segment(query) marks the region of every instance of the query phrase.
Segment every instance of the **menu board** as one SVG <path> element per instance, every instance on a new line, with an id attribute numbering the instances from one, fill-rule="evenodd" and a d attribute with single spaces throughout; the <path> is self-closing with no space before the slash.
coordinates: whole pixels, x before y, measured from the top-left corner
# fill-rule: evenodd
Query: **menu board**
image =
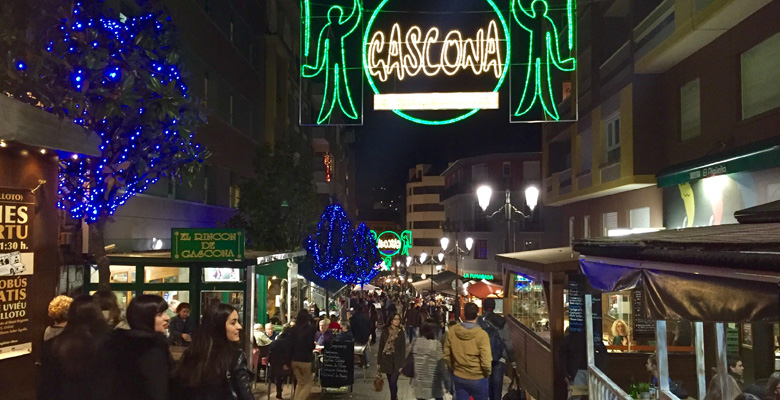
<path id="1" fill-rule="evenodd" d="M 352 385 L 354 381 L 354 341 L 337 341 L 333 340 L 323 351 L 323 357 L 320 375 L 321 385 L 324 387 L 330 387 L 332 388 Z"/>
<path id="2" fill-rule="evenodd" d="M 584 293 L 582 293 L 581 286 L 579 280 L 569 277 L 567 289 L 568 289 L 569 331 L 573 333 L 585 332 L 585 327 L 584 323 L 585 319 L 584 300 Z"/>
<path id="3" fill-rule="evenodd" d="M 644 314 L 644 302 L 642 290 L 638 288 L 633 291 L 633 314 L 634 318 L 633 325 L 633 333 L 635 338 L 640 337 L 654 337 L 655 335 L 656 324 L 654 320 L 650 319 L 642 318 Z"/>
<path id="4" fill-rule="evenodd" d="M 35 202 L 29 189 L 0 188 L 0 251 L 0 360 L 8 358 L 30 354 L 32 350 L 32 340 L 29 329 L 29 318 L 27 314 L 27 291 L 28 279 L 33 273 L 34 260 L 32 248 L 32 221 L 35 211 Z"/>

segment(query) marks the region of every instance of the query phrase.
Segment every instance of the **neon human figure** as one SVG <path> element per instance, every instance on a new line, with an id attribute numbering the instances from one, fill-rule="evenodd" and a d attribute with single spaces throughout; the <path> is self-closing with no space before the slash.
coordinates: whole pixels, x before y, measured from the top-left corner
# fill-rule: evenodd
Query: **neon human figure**
<path id="1" fill-rule="evenodd" d="M 546 115 L 555 120 L 560 119 L 553 97 L 550 69 L 551 65 L 562 71 L 573 71 L 576 66 L 576 60 L 572 57 L 565 59 L 561 58 L 557 29 L 553 20 L 547 15 L 549 6 L 546 0 L 533 0 L 528 11 L 523 6 L 520 0 L 511 0 L 512 6 L 512 14 L 516 22 L 530 34 L 528 50 L 528 66 L 524 88 L 520 103 L 514 114 L 516 117 L 528 113 L 538 100 L 541 104 Z M 535 26 L 547 27 L 539 34 L 533 30 Z M 573 50 L 571 35 L 569 35 L 569 51 Z M 569 1 L 569 14 L 571 14 L 571 1 Z M 543 54 L 539 54 L 541 49 L 545 49 Z M 570 25 L 569 32 L 574 28 Z"/>
<path id="2" fill-rule="evenodd" d="M 358 119 L 358 115 L 353 102 L 349 88 L 347 75 L 344 40 L 356 30 L 361 21 L 362 9 L 359 0 L 353 0 L 353 5 L 350 15 L 345 15 L 344 9 L 340 6 L 332 6 L 327 13 L 327 21 L 318 34 L 316 60 L 315 65 L 302 64 L 302 76 L 306 78 L 313 78 L 325 72 L 325 81 L 322 105 L 316 123 L 321 124 L 329 119 L 337 102 L 345 116 L 352 119 Z M 305 21 L 306 37 L 311 26 L 311 21 Z"/>

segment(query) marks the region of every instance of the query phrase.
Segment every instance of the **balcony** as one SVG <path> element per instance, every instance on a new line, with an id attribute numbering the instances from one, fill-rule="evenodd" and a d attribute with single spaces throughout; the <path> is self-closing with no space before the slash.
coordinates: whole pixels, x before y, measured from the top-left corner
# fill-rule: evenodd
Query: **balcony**
<path id="1" fill-rule="evenodd" d="M 771 0 L 722 0 L 718 1 L 702 0 L 693 1 L 681 0 L 665 0 L 635 28 L 633 34 L 637 49 L 635 56 L 635 72 L 641 74 L 662 73 L 693 54 L 771 2 Z"/>

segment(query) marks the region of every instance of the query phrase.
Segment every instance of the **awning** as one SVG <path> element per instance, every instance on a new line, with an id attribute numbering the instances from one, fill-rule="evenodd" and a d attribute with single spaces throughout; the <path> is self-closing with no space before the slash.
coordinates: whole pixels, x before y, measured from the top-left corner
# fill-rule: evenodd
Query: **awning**
<path id="1" fill-rule="evenodd" d="M 269 276 L 275 276 L 279 277 L 286 278 L 288 273 L 287 260 L 279 260 L 263 265 L 259 265 L 255 268 L 255 272 L 260 275 Z"/>
<path id="2" fill-rule="evenodd" d="M 776 137 L 770 139 L 731 149 L 727 151 L 707 156 L 691 161 L 671 166 L 656 174 L 658 187 L 672 186 L 712 176 L 729 174 L 738 172 L 762 170 L 780 166 L 780 138 Z"/>
<path id="3" fill-rule="evenodd" d="M 598 290 L 610 292 L 634 289 L 641 291 L 644 304 L 642 318 L 657 320 L 682 320 L 712 322 L 732 322 L 777 321 L 780 310 L 778 299 L 778 284 L 772 281 L 729 278 L 723 276 L 703 274 L 699 272 L 690 273 L 649 268 L 654 266 L 636 262 L 631 260 L 613 260 L 609 262 L 582 259 L 580 264 L 591 285 Z"/>
<path id="4" fill-rule="evenodd" d="M 335 293 L 345 286 L 346 284 L 334 278 L 331 278 L 324 280 L 314 273 L 313 268 L 313 261 L 308 257 L 302 262 L 298 264 L 298 274 L 302 276 L 307 280 L 324 289 L 331 293 Z"/>

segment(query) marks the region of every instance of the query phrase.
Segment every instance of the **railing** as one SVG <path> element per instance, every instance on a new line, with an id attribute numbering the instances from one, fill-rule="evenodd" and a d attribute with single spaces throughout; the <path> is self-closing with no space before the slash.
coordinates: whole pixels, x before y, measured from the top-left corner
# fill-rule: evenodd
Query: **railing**
<path id="1" fill-rule="evenodd" d="M 632 398 L 623 390 L 608 378 L 604 373 L 594 366 L 589 366 L 588 370 L 589 399 L 594 400 L 614 400 L 619 399 L 632 400 Z"/>

